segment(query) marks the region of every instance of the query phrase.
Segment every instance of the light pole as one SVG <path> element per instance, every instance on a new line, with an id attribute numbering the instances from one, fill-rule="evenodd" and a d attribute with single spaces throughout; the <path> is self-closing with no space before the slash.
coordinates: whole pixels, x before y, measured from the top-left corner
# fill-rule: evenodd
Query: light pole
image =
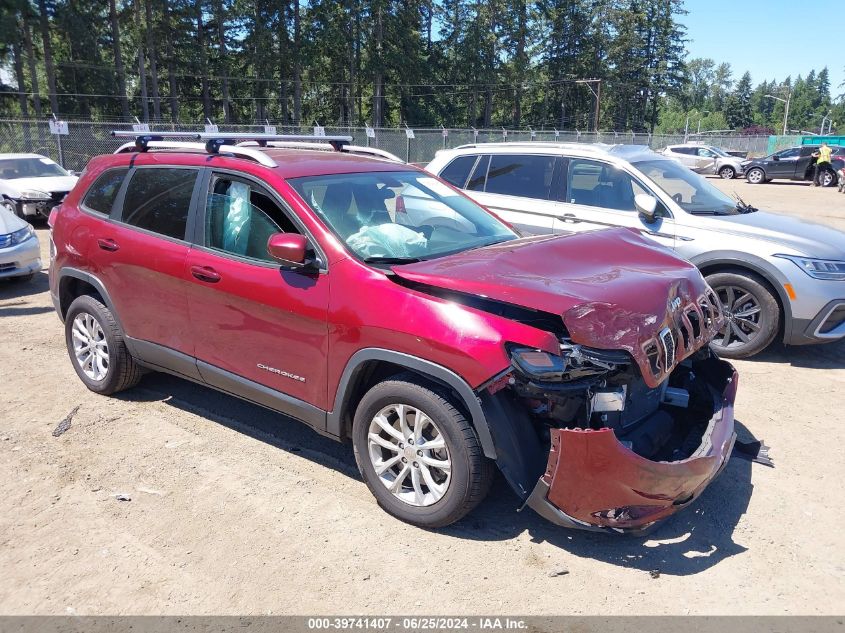
<path id="1" fill-rule="evenodd" d="M 697 135 L 700 135 L 701 129 L 701 122 L 703 115 L 709 114 L 711 112 L 709 111 L 702 111 L 704 112 L 700 113 L 699 118 L 697 129 Z"/>
<path id="2" fill-rule="evenodd" d="M 785 104 L 785 109 L 783 129 L 783 135 L 787 135 L 787 125 L 788 119 L 789 107 L 791 96 L 791 92 L 788 92 L 786 99 L 781 98 L 776 96 L 767 94 L 765 97 L 771 98 L 781 102 Z"/>
<path id="3" fill-rule="evenodd" d="M 821 126 L 820 131 L 820 136 L 824 135 L 825 126 L 826 122 L 832 122 L 829 115 L 830 115 L 830 111 L 823 117 Z"/>

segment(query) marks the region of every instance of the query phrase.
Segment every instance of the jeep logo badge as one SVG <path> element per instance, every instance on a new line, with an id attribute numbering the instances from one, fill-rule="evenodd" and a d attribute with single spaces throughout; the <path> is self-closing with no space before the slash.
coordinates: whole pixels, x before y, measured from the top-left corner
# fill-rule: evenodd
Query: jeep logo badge
<path id="1" fill-rule="evenodd" d="M 670 311 L 674 311 L 680 308 L 682 302 L 681 301 L 680 297 L 675 297 L 675 298 L 669 301 L 669 309 Z"/>

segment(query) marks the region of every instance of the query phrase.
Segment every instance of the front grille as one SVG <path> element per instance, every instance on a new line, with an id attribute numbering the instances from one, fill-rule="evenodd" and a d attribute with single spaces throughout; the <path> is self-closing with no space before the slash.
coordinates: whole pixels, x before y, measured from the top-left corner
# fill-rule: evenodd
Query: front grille
<path id="1" fill-rule="evenodd" d="M 13 262 L 9 262 L 11 263 L 0 263 L 0 272 L 6 272 L 10 270 L 14 270 L 16 268 L 16 264 Z"/>
<path id="2" fill-rule="evenodd" d="M 845 323 L 845 304 L 841 304 L 836 307 L 828 316 L 818 330 L 819 334 L 825 334 L 832 331 L 844 323 Z"/>
<path id="3" fill-rule="evenodd" d="M 3 235 L 0 235 L 0 248 L 5 248 L 10 246 L 11 244 L 12 238 L 11 234 L 7 234 Z"/>
<path id="4" fill-rule="evenodd" d="M 53 202 L 61 202 L 67 194 L 69 192 L 62 191 L 60 192 L 50 192 L 51 198 Z"/>
<path id="5" fill-rule="evenodd" d="M 674 336 L 669 328 L 665 328 L 660 334 L 659 337 L 664 349 L 665 361 L 664 367 L 667 372 L 674 364 L 675 360 L 676 344 Z"/>

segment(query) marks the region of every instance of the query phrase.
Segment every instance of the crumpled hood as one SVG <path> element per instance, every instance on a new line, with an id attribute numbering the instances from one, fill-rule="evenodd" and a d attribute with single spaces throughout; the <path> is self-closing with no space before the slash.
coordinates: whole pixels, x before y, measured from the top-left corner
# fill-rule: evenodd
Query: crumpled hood
<path id="1" fill-rule="evenodd" d="M 693 265 L 630 229 L 616 228 L 561 236 L 530 237 L 427 261 L 392 267 L 397 275 L 410 281 L 476 295 L 536 310 L 561 315 L 573 342 L 602 349 L 626 349 L 636 358 L 646 381 L 656 384 L 671 367 L 664 366 L 651 381 L 647 348 L 658 343 L 656 336 L 667 326 L 675 330 L 689 309 L 694 309 L 708 294 L 709 288 L 699 272 Z M 713 328 L 701 328 L 700 335 L 679 348 L 673 356 L 679 361 L 712 338 Z M 698 308 L 698 318 L 705 322 Z"/>
<path id="2" fill-rule="evenodd" d="M 51 176 L 49 177 L 21 178 L 10 180 L 6 180 L 5 184 L 7 188 L 16 190 L 16 195 L 19 197 L 22 191 L 34 190 L 47 193 L 56 192 L 69 192 L 74 186 L 78 179 L 76 176 Z"/>

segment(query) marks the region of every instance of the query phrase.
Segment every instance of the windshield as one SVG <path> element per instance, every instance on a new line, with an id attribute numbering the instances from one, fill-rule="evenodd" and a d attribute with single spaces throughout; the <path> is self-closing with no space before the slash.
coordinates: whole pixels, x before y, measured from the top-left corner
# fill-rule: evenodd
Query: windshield
<path id="1" fill-rule="evenodd" d="M 647 160 L 633 163 L 637 168 L 647 176 L 658 186 L 671 196 L 674 201 L 683 209 L 692 214 L 733 214 L 738 212 L 737 202 L 709 183 L 706 179 L 673 160 Z"/>
<path id="2" fill-rule="evenodd" d="M 365 261 L 376 263 L 397 263 L 427 259 L 518 238 L 515 232 L 475 203 L 429 175 L 410 172 L 372 172 L 296 178 L 288 181 L 304 200 L 345 243 L 352 252 Z"/>
<path id="3" fill-rule="evenodd" d="M 45 177 L 68 176 L 69 174 L 61 167 L 50 159 L 42 157 L 25 157 L 27 158 L 0 159 L 0 179 L 5 179 L 10 180 L 15 179 Z"/>

